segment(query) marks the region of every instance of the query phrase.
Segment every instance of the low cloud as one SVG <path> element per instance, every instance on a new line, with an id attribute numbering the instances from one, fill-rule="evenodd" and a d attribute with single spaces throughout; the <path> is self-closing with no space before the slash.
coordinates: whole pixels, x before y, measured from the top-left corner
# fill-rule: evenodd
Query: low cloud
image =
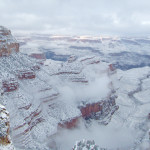
<path id="1" fill-rule="evenodd" d="M 122 150 L 126 150 L 131 148 L 134 142 L 135 138 L 135 131 L 129 129 L 125 127 L 119 128 L 116 127 L 119 125 L 111 124 L 110 124 L 107 126 L 98 125 L 98 124 L 94 122 L 90 127 L 86 128 L 84 124 L 82 122 L 80 125 L 77 129 L 71 130 L 63 130 L 59 135 L 55 137 L 55 140 L 59 148 L 60 149 L 62 150 L 71 149 L 75 143 L 75 141 L 80 141 L 83 139 L 90 140 L 94 140 L 96 144 L 100 146 L 102 148 L 107 148 L 113 150 L 117 150 L 115 149 L 119 148 Z"/>
<path id="2" fill-rule="evenodd" d="M 86 86 L 80 86 L 73 84 L 66 84 L 63 86 L 61 86 L 59 90 L 62 96 L 63 101 L 66 101 L 68 103 L 72 103 L 72 102 L 76 103 L 80 103 L 82 101 L 88 100 L 94 102 L 98 100 L 102 100 L 110 93 L 110 89 L 108 87 L 110 81 L 108 77 L 100 77 L 96 79 L 93 81 Z"/>

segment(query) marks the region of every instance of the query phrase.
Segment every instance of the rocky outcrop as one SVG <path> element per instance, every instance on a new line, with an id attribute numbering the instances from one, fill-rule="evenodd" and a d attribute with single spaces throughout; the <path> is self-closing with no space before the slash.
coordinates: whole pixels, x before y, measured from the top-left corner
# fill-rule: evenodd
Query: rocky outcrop
<path id="1" fill-rule="evenodd" d="M 4 106 L 0 105 L 0 123 L 1 127 L 0 134 L 0 143 L 3 144 L 10 144 L 9 133 L 9 114 L 6 110 Z"/>
<path id="2" fill-rule="evenodd" d="M 18 83 L 14 78 L 10 78 L 12 79 L 4 80 L 2 83 L 2 88 L 4 92 L 10 92 L 18 89 L 19 84 Z"/>
<path id="3" fill-rule="evenodd" d="M 96 103 L 90 104 L 86 104 L 86 106 L 82 106 L 80 109 L 82 114 L 82 117 L 89 117 L 94 113 L 98 113 L 96 112 L 102 111 L 102 107 L 104 102 L 98 102 Z"/>
<path id="4" fill-rule="evenodd" d="M 14 150 L 14 148 L 11 141 L 9 133 L 10 131 L 9 117 L 9 113 L 6 111 L 5 107 L 0 104 L 0 149 L 3 150 L 3 149 L 8 150 Z"/>
<path id="5" fill-rule="evenodd" d="M 34 72 L 30 70 L 25 70 L 21 71 L 18 71 L 17 77 L 19 77 L 17 78 L 21 80 L 24 79 L 31 79 L 35 78 L 35 72 Z"/>
<path id="6" fill-rule="evenodd" d="M 74 118 L 67 121 L 64 121 L 58 124 L 59 128 L 60 127 L 69 129 L 77 127 L 78 124 L 81 117 L 80 116 L 75 118 Z"/>
<path id="7" fill-rule="evenodd" d="M 75 118 L 70 119 L 70 120 L 63 121 L 57 125 L 59 126 L 57 127 L 65 128 L 69 129 L 77 127 L 79 124 L 79 120 L 82 118 L 86 120 L 86 121 L 90 121 L 92 119 L 100 121 L 98 122 L 104 125 L 107 125 L 111 119 L 112 115 L 120 108 L 116 105 L 115 100 L 109 100 L 105 101 L 107 100 L 95 103 L 91 103 L 84 105 L 86 106 L 79 107 L 80 110 L 82 115 Z"/>
<path id="8" fill-rule="evenodd" d="M 79 106 L 79 108 L 81 112 L 81 116 L 78 116 L 74 118 L 68 120 L 60 121 L 62 122 L 58 124 L 58 127 L 65 128 L 69 129 L 77 127 L 79 123 L 79 120 L 82 118 L 86 120 L 87 121 L 91 120 L 92 119 L 100 121 L 98 122 L 104 125 L 107 125 L 111 119 L 112 115 L 119 109 L 119 106 L 116 105 L 115 98 L 116 98 L 115 95 L 112 99 L 112 97 L 108 100 L 104 100 L 99 102 L 93 103 L 88 103 L 83 106 Z"/>
<path id="9" fill-rule="evenodd" d="M 17 43 L 17 42 L 13 36 L 11 35 L 11 31 L 6 28 L 2 26 L 0 26 L 0 57 L 3 56 L 8 56 L 12 53 L 17 52 L 19 52 L 19 43 Z"/>
<path id="10" fill-rule="evenodd" d="M 116 96 L 114 96 L 112 97 L 114 98 L 110 97 L 109 100 L 105 100 L 95 103 L 89 103 L 83 106 L 81 106 L 79 107 L 81 111 L 82 115 L 82 117 L 86 120 L 92 119 L 99 120 L 99 122 L 105 125 L 107 125 L 111 119 L 111 118 L 114 113 L 114 112 L 118 110 L 119 106 L 117 106 L 115 100 Z M 105 121 L 102 119 L 106 118 L 108 119 L 105 119 Z"/>

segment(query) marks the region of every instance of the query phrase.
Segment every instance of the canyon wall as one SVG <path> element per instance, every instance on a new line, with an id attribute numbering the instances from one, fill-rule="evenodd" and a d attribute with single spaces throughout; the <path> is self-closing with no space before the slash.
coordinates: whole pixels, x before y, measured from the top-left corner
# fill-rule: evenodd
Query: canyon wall
<path id="1" fill-rule="evenodd" d="M 8 56 L 12 53 L 15 52 L 19 52 L 19 44 L 13 36 L 12 37 L 11 31 L 6 28 L 2 26 L 0 26 L 0 57 L 3 56 Z"/>
<path id="2" fill-rule="evenodd" d="M 118 108 L 115 102 L 115 96 L 113 86 L 110 77 L 114 71 L 113 67 L 107 63 L 101 62 L 99 57 L 93 56 L 76 57 L 72 56 L 66 61 L 61 63 L 51 60 L 41 63 L 41 60 L 30 57 L 19 52 L 19 46 L 16 41 L 12 36 L 10 31 L 5 28 L 1 27 L 0 33 L 2 40 L 6 39 L 6 41 L 1 45 L 7 49 L 4 52 L 2 47 L 1 50 L 0 64 L 0 78 L 2 82 L 3 95 L 4 99 L 2 100 L 10 114 L 10 123 L 11 135 L 15 147 L 22 149 L 33 149 L 37 148 L 42 150 L 49 149 L 47 146 L 47 137 L 51 138 L 55 134 L 59 134 L 59 129 L 68 128 L 66 129 L 76 128 L 79 124 L 80 120 L 86 120 L 87 122 L 93 119 L 97 120 L 101 123 L 107 125 L 109 122 L 113 114 Z M 1 138 L 1 143 L 11 143 L 7 135 Z M 9 123 L 5 123 L 8 125 L 6 132 L 9 136 Z M 12 47 L 7 46 L 11 43 Z M 69 96 L 72 92 L 73 96 Z M 43 141 L 42 144 L 38 141 Z M 11 42 L 9 44 L 9 37 Z"/>

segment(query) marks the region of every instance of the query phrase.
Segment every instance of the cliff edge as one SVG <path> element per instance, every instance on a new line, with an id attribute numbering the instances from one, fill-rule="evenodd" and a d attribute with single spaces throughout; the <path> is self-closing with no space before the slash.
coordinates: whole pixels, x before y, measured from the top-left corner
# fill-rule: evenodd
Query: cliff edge
<path id="1" fill-rule="evenodd" d="M 0 57 L 4 56 L 8 56 L 12 53 L 15 52 L 19 52 L 19 43 L 17 43 L 16 39 L 12 36 L 11 31 L 6 28 L 2 26 L 0 26 Z"/>

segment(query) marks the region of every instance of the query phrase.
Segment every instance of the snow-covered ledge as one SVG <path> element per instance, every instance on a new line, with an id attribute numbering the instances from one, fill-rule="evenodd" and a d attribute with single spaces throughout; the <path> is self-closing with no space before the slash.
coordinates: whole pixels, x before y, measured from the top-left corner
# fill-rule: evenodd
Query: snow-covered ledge
<path id="1" fill-rule="evenodd" d="M 9 133 L 10 128 L 9 119 L 9 114 L 5 107 L 4 106 L 0 104 L 0 150 L 14 150 L 14 147 L 11 140 Z M 2 98 L 2 94 L 1 96 L 2 91 L 1 88 L 2 90 L 1 85 L 1 81 L 0 83 L 0 101 Z"/>

